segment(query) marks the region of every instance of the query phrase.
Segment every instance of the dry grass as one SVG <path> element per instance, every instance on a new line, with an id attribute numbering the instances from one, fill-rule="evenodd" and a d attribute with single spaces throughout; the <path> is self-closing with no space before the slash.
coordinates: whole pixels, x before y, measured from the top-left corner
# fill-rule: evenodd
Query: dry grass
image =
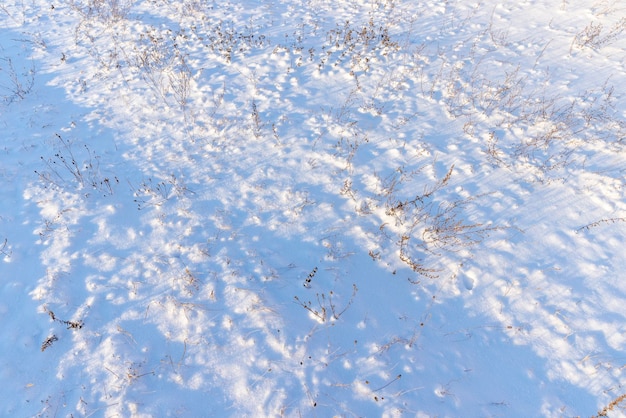
<path id="1" fill-rule="evenodd" d="M 619 405 L 622 403 L 626 400 L 626 394 L 622 394 L 622 395 L 616 398 L 600 411 L 599 411 L 597 416 L 593 416 L 592 418 L 601 417 L 609 417 L 608 413 L 612 411 L 617 407 L 618 407 L 622 410 L 626 410 L 626 407 Z"/>

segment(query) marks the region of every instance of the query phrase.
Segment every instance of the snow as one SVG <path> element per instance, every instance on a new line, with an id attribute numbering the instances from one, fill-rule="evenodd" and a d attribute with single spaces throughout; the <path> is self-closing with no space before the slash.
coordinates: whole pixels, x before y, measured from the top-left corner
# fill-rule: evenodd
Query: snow
<path id="1" fill-rule="evenodd" d="M 347 1 L 200 2 L 193 0 L 79 0 L 54 2 L 5 0 L 0 7 L 0 124 L 4 138 L 0 152 L 0 313 L 4 319 L 0 334 L 0 416 L 387 416 L 624 416 L 626 269 L 625 47 L 626 9 L 619 1 L 415 2 L 397 0 Z"/>

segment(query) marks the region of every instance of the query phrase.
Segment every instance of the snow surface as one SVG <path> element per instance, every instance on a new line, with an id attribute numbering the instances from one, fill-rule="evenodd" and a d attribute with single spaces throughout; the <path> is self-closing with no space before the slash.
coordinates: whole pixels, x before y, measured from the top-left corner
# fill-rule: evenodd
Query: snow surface
<path id="1" fill-rule="evenodd" d="M 620 416 L 625 409 L 626 357 L 626 198 L 626 4 L 620 0 L 427 2 L 392 0 L 291 0 L 222 2 L 191 0 L 3 0 L 0 6 L 0 123 L 3 139 L 0 154 L 0 314 L 0 415 L 8 417 L 146 416 L 320 416 Z"/>

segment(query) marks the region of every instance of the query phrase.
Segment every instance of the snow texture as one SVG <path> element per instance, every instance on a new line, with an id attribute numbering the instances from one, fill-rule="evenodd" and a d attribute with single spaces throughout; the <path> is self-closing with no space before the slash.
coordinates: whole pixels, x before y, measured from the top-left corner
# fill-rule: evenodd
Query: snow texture
<path id="1" fill-rule="evenodd" d="M 0 6 L 0 283 L 0 417 L 104 417 L 497 416 L 504 417 L 621 415 L 626 409 L 626 195 L 626 5 L 618 0 L 440 2 L 397 0 L 277 0 L 273 1 L 125 0 L 3 0 Z"/>

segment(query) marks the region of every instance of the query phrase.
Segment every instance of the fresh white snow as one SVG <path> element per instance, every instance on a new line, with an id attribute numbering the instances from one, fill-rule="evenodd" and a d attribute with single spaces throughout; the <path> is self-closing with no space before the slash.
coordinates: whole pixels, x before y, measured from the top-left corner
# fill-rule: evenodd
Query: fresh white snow
<path id="1" fill-rule="evenodd" d="M 10 417 L 101 417 L 499 416 L 503 417 L 622 416 L 626 410 L 626 244 L 626 5 L 618 0 L 427 2 L 395 0 L 294 0 L 221 2 L 190 0 L 4 0 L 0 6 L 0 281 L 0 415 Z"/>

